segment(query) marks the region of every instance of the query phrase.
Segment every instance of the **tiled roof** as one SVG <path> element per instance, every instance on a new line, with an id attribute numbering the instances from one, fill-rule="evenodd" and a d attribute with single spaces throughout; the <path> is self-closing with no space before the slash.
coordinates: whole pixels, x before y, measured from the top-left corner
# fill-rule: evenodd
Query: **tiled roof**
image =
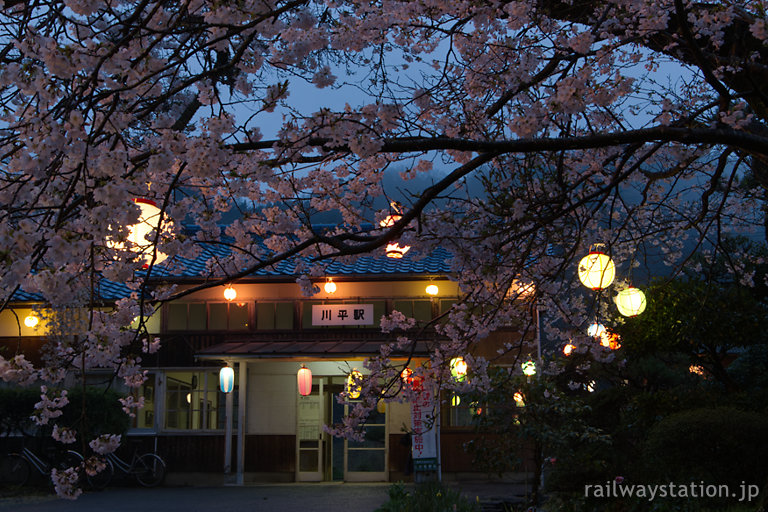
<path id="1" fill-rule="evenodd" d="M 352 262 L 331 262 L 327 268 L 326 275 L 364 276 L 436 274 L 446 274 L 450 272 L 450 262 L 451 254 L 445 249 L 437 248 L 427 255 L 423 255 L 414 250 L 409 251 L 401 259 L 389 258 L 381 250 L 377 256 L 359 256 Z M 209 271 L 209 261 L 228 257 L 232 250 L 224 244 L 205 244 L 199 256 L 195 259 L 171 258 L 166 262 L 155 266 L 152 271 L 152 279 L 163 280 L 183 279 L 188 280 L 209 278 L 222 273 Z M 123 284 L 101 279 L 98 284 L 98 292 L 102 301 L 110 302 L 128 296 L 130 292 L 129 288 Z M 268 268 L 263 268 L 250 275 L 254 278 L 272 276 L 296 277 L 296 259 L 282 261 Z M 21 302 L 28 301 L 36 302 L 43 300 L 40 295 L 19 290 L 14 295 L 12 300 Z"/>
<path id="2" fill-rule="evenodd" d="M 117 283 L 104 279 L 98 280 L 96 293 L 99 297 L 101 301 L 108 302 L 113 302 L 119 299 L 127 297 L 131 293 L 129 288 L 125 285 L 121 283 Z M 42 302 L 43 298 L 40 294 L 30 293 L 23 290 L 17 290 L 12 297 L 12 302 Z"/>
<path id="3" fill-rule="evenodd" d="M 355 275 L 362 276 L 369 275 L 424 274 L 446 274 L 450 272 L 450 261 L 451 255 L 446 249 L 438 248 L 425 255 L 411 249 L 400 259 L 387 257 L 382 250 L 377 251 L 377 255 L 358 256 L 353 262 L 332 262 L 327 266 L 326 275 Z M 209 270 L 209 261 L 225 260 L 232 252 L 227 244 L 233 241 L 227 237 L 222 237 L 222 244 L 203 244 L 201 254 L 193 260 L 182 258 L 172 258 L 165 264 L 156 266 L 152 273 L 153 278 L 161 279 L 166 278 L 172 279 L 177 278 L 190 279 L 211 277 L 222 273 Z M 289 259 L 256 271 L 250 276 L 296 276 L 296 259 Z"/>

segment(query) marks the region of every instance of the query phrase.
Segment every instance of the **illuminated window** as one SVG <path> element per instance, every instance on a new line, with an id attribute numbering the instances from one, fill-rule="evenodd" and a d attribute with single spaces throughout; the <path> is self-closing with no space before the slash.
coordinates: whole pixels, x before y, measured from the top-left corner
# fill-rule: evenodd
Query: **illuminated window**
<path id="1" fill-rule="evenodd" d="M 220 391 L 218 385 L 218 369 L 209 371 L 174 371 L 165 373 L 165 420 L 162 427 L 169 430 L 215 430 L 224 428 L 226 419 L 225 410 L 225 394 Z M 236 396 L 233 404 L 237 404 Z M 236 420 L 237 415 L 233 413 Z"/>

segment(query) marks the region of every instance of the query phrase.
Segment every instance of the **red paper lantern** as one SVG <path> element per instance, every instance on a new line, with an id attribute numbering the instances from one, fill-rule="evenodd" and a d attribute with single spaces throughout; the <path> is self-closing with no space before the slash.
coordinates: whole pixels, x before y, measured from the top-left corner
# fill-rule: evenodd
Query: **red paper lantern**
<path id="1" fill-rule="evenodd" d="M 298 371 L 297 376 L 298 389 L 301 396 L 307 396 L 311 394 L 312 388 L 312 374 L 311 370 L 302 365 L 301 369 Z"/>

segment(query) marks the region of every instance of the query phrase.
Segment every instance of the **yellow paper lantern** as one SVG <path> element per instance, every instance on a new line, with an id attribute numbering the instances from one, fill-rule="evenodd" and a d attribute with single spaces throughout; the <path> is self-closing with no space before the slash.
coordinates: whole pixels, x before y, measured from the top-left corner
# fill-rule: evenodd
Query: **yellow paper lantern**
<path id="1" fill-rule="evenodd" d="M 463 381 L 466 377 L 468 369 L 468 366 L 465 360 L 461 357 L 457 357 L 450 360 L 451 375 L 458 381 Z"/>
<path id="2" fill-rule="evenodd" d="M 640 290 L 633 287 L 629 287 L 619 292 L 614 300 L 619 311 L 623 316 L 632 317 L 640 314 L 646 309 L 646 299 L 644 293 Z"/>
<path id="3" fill-rule="evenodd" d="M 581 282 L 586 287 L 596 291 L 606 288 L 613 282 L 615 275 L 615 265 L 609 256 L 596 250 L 592 250 L 588 255 L 581 259 L 578 266 L 578 275 Z"/>
<path id="4" fill-rule="evenodd" d="M 358 399 L 361 395 L 361 387 L 362 375 L 357 369 L 353 369 L 351 373 L 348 375 L 346 388 L 347 394 L 350 399 Z"/>
<path id="5" fill-rule="evenodd" d="M 230 285 L 225 289 L 223 294 L 225 299 L 230 302 L 234 300 L 237 296 L 237 293 L 235 289 Z"/>
<path id="6" fill-rule="evenodd" d="M 324 291 L 329 294 L 331 294 L 335 293 L 337 289 L 337 285 L 332 280 L 332 278 L 328 277 L 326 282 L 324 286 Z"/>
<path id="7" fill-rule="evenodd" d="M 133 201 L 140 211 L 138 220 L 135 224 L 128 226 L 128 232 L 127 240 L 131 244 L 130 249 L 137 254 L 135 260 L 141 262 L 143 267 L 147 268 L 152 260 L 154 236 L 149 235 L 159 228 L 162 231 L 168 230 L 171 225 L 168 220 L 161 217 L 162 211 L 154 201 L 142 198 L 134 198 Z M 125 244 L 111 239 L 107 239 L 107 246 L 118 249 L 125 249 Z M 167 259 L 167 255 L 157 250 L 155 257 L 155 264 L 160 263 Z"/>
<path id="8" fill-rule="evenodd" d="M 425 292 L 429 295 L 431 296 L 435 296 L 439 293 L 439 289 L 437 285 L 431 284 L 425 288 Z"/>
<path id="9" fill-rule="evenodd" d="M 25 316 L 24 322 L 25 326 L 30 328 L 34 328 L 38 325 L 39 321 L 39 319 L 35 314 L 31 314 L 26 317 Z"/>
<path id="10" fill-rule="evenodd" d="M 567 343 L 563 348 L 563 354 L 566 356 L 570 356 L 575 348 L 577 347 L 571 343 Z"/>

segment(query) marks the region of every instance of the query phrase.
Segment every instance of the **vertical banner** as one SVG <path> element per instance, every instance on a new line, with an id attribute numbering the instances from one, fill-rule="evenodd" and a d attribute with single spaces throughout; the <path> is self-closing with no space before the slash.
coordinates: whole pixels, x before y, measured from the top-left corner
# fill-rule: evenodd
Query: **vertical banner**
<path id="1" fill-rule="evenodd" d="M 411 404 L 412 424 L 412 452 L 415 471 L 437 471 L 437 430 L 435 418 L 437 402 L 434 395 L 434 386 L 430 383 L 425 383 L 423 379 L 414 379 L 412 385 L 416 395 L 414 400 Z"/>

